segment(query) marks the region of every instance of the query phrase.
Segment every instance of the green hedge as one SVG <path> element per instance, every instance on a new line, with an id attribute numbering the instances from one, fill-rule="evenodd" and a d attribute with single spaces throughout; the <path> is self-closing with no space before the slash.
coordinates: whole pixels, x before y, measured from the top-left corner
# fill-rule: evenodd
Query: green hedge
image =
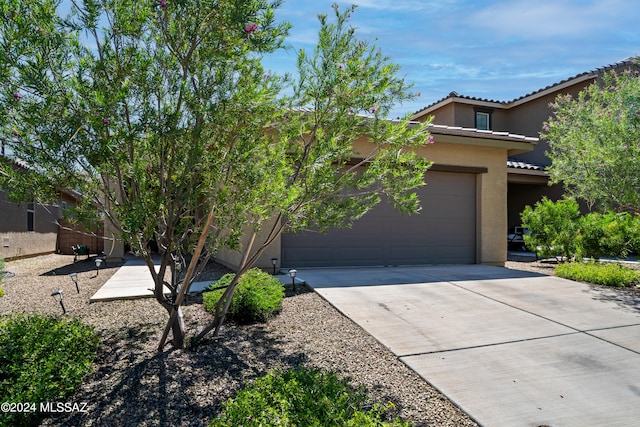
<path id="1" fill-rule="evenodd" d="M 590 213 L 581 217 L 579 221 L 578 248 L 578 254 L 580 258 L 587 257 L 597 259 L 608 256 L 620 257 L 625 258 L 634 248 L 634 224 L 639 221 L 628 213 L 610 213 Z"/>
<path id="2" fill-rule="evenodd" d="M 301 368 L 284 372 L 273 371 L 256 380 L 223 405 L 223 411 L 210 425 L 211 427 L 262 426 L 322 426 L 331 427 L 335 426 L 370 427 L 388 426 L 407 427 L 410 423 L 398 419 L 383 421 L 384 414 L 394 406 L 390 403 L 385 406 L 376 403 L 370 410 L 363 409 L 369 400 L 363 388 L 351 388 L 347 380 L 341 379 L 335 373 Z"/>
<path id="3" fill-rule="evenodd" d="M 227 316 L 229 318 L 241 322 L 265 321 L 276 314 L 281 310 L 284 297 L 284 286 L 279 280 L 269 274 L 258 269 L 251 269 L 242 276 L 235 290 Z M 236 274 L 228 273 L 209 287 L 216 290 L 204 292 L 203 297 L 204 306 L 207 311 L 214 312 L 216 304 L 222 296 L 225 289 L 231 282 Z"/>
<path id="4" fill-rule="evenodd" d="M 590 262 L 586 263 L 580 262 L 570 262 L 557 265 L 555 272 L 560 277 L 584 282 L 602 285 L 621 287 L 632 285 L 640 280 L 640 273 L 633 269 L 629 268 L 617 263 L 602 263 Z"/>
<path id="5" fill-rule="evenodd" d="M 529 234 L 524 236 L 526 246 L 543 258 L 559 256 L 569 259 L 578 259 L 589 258 L 598 259 L 605 257 L 625 258 L 631 253 L 640 253 L 640 216 L 624 212 L 591 213 L 584 215 L 580 215 L 578 203 L 570 198 L 554 202 L 544 197 L 540 202 L 536 203 L 534 207 L 527 206 L 521 214 L 522 225 L 529 230 Z"/>
<path id="6" fill-rule="evenodd" d="M 77 319 L 65 320 L 57 317 L 38 315 L 13 315 L 0 318 L 0 402 L 25 403 L 29 402 L 37 404 L 56 401 L 63 402 L 74 394 L 84 379 L 92 370 L 94 361 L 99 344 L 99 338 L 92 327 L 83 324 Z M 40 418 L 40 413 L 4 413 L 0 425 L 10 426 L 35 425 Z"/>

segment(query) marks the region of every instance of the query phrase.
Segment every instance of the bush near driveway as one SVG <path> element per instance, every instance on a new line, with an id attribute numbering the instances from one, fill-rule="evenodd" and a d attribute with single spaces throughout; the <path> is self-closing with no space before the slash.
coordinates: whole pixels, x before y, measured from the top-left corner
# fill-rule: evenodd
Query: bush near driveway
<path id="1" fill-rule="evenodd" d="M 640 273 L 636 270 L 629 268 L 617 263 L 579 262 L 570 262 L 561 264 L 556 267 L 555 273 L 560 277 L 594 284 L 621 287 L 629 286 L 640 281 Z"/>
<path id="2" fill-rule="evenodd" d="M 264 426 L 328 426 L 378 427 L 385 426 L 410 427 L 410 423 L 398 419 L 388 422 L 383 420 L 384 413 L 394 406 L 390 403 L 386 406 L 375 404 L 368 410 L 363 409 L 369 400 L 363 388 L 351 388 L 347 381 L 339 378 L 336 373 L 302 368 L 284 372 L 272 371 L 240 391 L 234 399 L 229 399 L 224 405 L 223 412 L 211 423 L 209 427 Z"/>
<path id="3" fill-rule="evenodd" d="M 553 257 L 559 255 L 567 259 L 573 256 L 576 252 L 576 237 L 578 233 L 577 221 L 580 216 L 578 203 L 570 198 L 554 202 L 545 197 L 541 201 L 537 202 L 534 207 L 527 206 L 521 214 L 522 226 L 528 229 L 530 233 L 523 236 L 526 246 L 544 258 Z"/>
<path id="4" fill-rule="evenodd" d="M 591 213 L 584 215 L 580 215 L 578 204 L 575 200 L 566 198 L 556 202 L 544 198 L 533 207 L 527 206 L 521 214 L 522 225 L 529 230 L 529 234 L 523 236 L 527 247 L 542 258 L 557 257 L 564 260 L 589 258 L 598 259 L 605 257 L 625 258 L 631 253 L 640 253 L 640 215 L 623 212 Z"/>
<path id="5" fill-rule="evenodd" d="M 241 322 L 265 321 L 276 314 L 281 310 L 284 296 L 284 286 L 279 280 L 267 273 L 258 269 L 251 269 L 242 276 L 236 287 L 227 316 L 231 319 Z M 214 289 L 203 294 L 203 301 L 205 309 L 210 312 L 214 312 L 216 304 L 223 294 L 225 289 L 231 282 L 235 276 L 233 272 L 225 275 L 209 287 Z"/>
<path id="6" fill-rule="evenodd" d="M 49 402 L 63 402 L 74 394 L 87 374 L 91 373 L 99 342 L 99 338 L 92 327 L 86 325 L 75 318 L 67 320 L 51 316 L 35 315 L 27 316 L 20 314 L 0 318 L 0 402 L 27 403 L 35 404 L 36 412 L 27 413 L 13 412 L 1 414 L 0 426 L 22 426 L 35 425 L 40 418 L 39 404 Z"/>
<path id="7" fill-rule="evenodd" d="M 587 257 L 597 259 L 607 256 L 626 257 L 632 251 L 634 242 L 635 228 L 638 219 L 626 212 L 620 213 L 611 212 L 605 213 L 597 213 L 593 212 L 581 217 L 578 222 L 578 253 L 579 257 Z"/>

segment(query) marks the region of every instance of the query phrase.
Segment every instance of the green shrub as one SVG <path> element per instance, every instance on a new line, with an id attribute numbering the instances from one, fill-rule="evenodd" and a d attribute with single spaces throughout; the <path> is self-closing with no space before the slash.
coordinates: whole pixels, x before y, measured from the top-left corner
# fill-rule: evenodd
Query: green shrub
<path id="1" fill-rule="evenodd" d="M 587 263 L 579 262 L 562 263 L 556 267 L 556 274 L 560 277 L 595 284 L 621 287 L 628 286 L 640 280 L 640 273 L 633 269 L 629 268 L 617 263 L 605 263 L 589 262 Z"/>
<path id="2" fill-rule="evenodd" d="M 527 247 L 542 257 L 548 257 L 561 255 L 567 258 L 573 257 L 576 252 L 577 221 L 580 215 L 578 203 L 571 199 L 564 199 L 554 202 L 545 197 L 541 201 L 537 202 L 534 208 L 528 205 L 521 214 L 522 225 L 531 232 L 523 236 Z"/>
<path id="3" fill-rule="evenodd" d="M 604 256 L 617 257 L 626 257 L 633 248 L 633 239 L 632 235 L 634 218 L 629 213 L 618 213 L 610 212 L 605 214 L 597 213 L 590 213 L 584 216 L 579 219 L 579 231 L 577 241 L 577 250 L 580 257 L 589 257 L 598 259 Z"/>
<path id="4" fill-rule="evenodd" d="M 284 287 L 280 281 L 269 274 L 258 269 L 251 269 L 242 276 L 235 290 L 227 316 L 231 319 L 242 322 L 265 321 L 281 310 L 284 294 Z M 210 287 L 217 289 L 203 293 L 203 301 L 206 311 L 214 312 L 216 303 L 222 296 L 225 289 L 231 282 L 235 275 L 231 273 L 225 275 Z"/>
<path id="5" fill-rule="evenodd" d="M 87 374 L 91 372 L 93 363 L 99 344 L 99 338 L 92 327 L 82 324 L 78 319 L 66 320 L 50 316 L 34 315 L 28 316 L 14 315 L 0 318 L 0 402 L 29 402 L 37 405 L 41 402 L 63 401 L 73 395 Z M 5 413 L 0 425 L 32 425 L 38 422 L 39 414 L 35 413 Z"/>
<path id="6" fill-rule="evenodd" d="M 393 405 L 384 406 L 377 404 L 367 411 L 363 409 L 369 400 L 363 388 L 351 388 L 347 381 L 338 377 L 336 373 L 301 368 L 284 372 L 273 371 L 256 380 L 223 405 L 223 411 L 210 425 L 211 427 L 260 426 L 359 426 L 369 427 L 380 426 L 410 426 L 411 424 L 398 419 L 388 422 L 383 421 L 382 417 Z"/>

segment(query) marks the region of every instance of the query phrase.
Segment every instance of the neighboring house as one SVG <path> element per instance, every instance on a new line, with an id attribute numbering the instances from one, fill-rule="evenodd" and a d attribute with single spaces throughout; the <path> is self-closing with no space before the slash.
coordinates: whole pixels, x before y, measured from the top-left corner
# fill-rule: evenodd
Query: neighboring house
<path id="1" fill-rule="evenodd" d="M 102 239 L 60 224 L 65 224 L 62 219 L 64 208 L 75 206 L 79 195 L 72 191 L 60 191 L 58 202 L 49 204 L 29 203 L 15 204 L 8 200 L 5 192 L 0 188 L 0 257 L 6 260 L 52 253 L 61 253 L 72 254 L 71 245 L 87 245 L 92 253 L 102 252 L 103 246 Z M 12 161 L 13 167 L 26 173 L 30 172 L 29 168 L 17 161 Z"/>
<path id="2" fill-rule="evenodd" d="M 412 119 L 418 121 L 423 121 L 432 115 L 434 124 L 466 128 L 473 128 L 479 131 L 506 132 L 534 137 L 538 137 L 544 123 L 551 115 L 550 105 L 559 94 L 570 94 L 575 97 L 579 92 L 602 76 L 606 71 L 613 70 L 622 71 L 629 68 L 638 68 L 633 57 L 620 62 L 585 72 L 518 98 L 507 102 L 482 99 L 460 95 L 455 92 L 415 113 Z M 510 156 L 506 162 L 508 182 L 507 198 L 508 202 L 508 230 L 520 225 L 520 214 L 526 205 L 532 205 L 544 196 L 554 200 L 559 199 L 564 192 L 560 185 L 548 186 L 548 175 L 544 169 L 551 164 L 546 154 L 549 146 L 547 141 L 541 140 L 533 151 Z"/>
<path id="3" fill-rule="evenodd" d="M 60 205 L 41 205 L 36 203 L 14 204 L 7 200 L 5 192 L 0 189 L 0 258 L 7 260 L 23 257 L 55 252 L 57 247 L 58 226 L 55 221 L 60 217 Z"/>
<path id="4" fill-rule="evenodd" d="M 504 236 L 507 225 L 506 199 L 507 191 L 507 159 L 533 150 L 538 139 L 506 133 L 457 128 L 432 124 L 430 131 L 436 143 L 419 148 L 418 153 L 435 163 L 425 175 L 426 185 L 418 190 L 422 206 L 421 212 L 411 216 L 398 213 L 385 200 L 357 221 L 351 229 L 331 229 L 325 234 L 311 232 L 285 233 L 264 253 L 257 266 L 272 269 L 271 258 L 278 258 L 278 266 L 291 268 L 338 266 L 373 266 L 447 264 L 483 264 L 504 265 L 507 253 L 507 240 L 495 236 Z M 354 144 L 354 157 L 364 157 L 374 149 L 364 136 Z M 224 252 L 217 255 L 218 260 L 233 268 L 238 266 L 241 256 L 236 252 Z"/>

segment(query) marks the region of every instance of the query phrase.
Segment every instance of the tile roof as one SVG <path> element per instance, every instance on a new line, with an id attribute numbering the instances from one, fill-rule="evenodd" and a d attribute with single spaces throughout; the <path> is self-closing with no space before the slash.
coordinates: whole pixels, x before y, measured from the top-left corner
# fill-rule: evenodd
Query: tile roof
<path id="1" fill-rule="evenodd" d="M 515 158 L 508 158 L 507 163 L 508 168 L 518 169 L 522 169 L 540 171 L 545 171 L 546 166 L 539 164 L 531 162 L 522 161 Z"/>
<path id="2" fill-rule="evenodd" d="M 581 73 L 550 85 L 546 87 L 542 88 L 530 93 L 514 99 L 508 102 L 509 103 L 515 102 L 517 101 L 536 94 L 571 81 L 582 77 L 589 76 L 597 76 L 611 70 L 631 65 L 633 65 L 635 61 L 639 61 L 640 57 L 630 57 L 623 60 L 587 71 Z"/>
<path id="3" fill-rule="evenodd" d="M 640 57 L 630 57 L 612 64 L 607 65 L 583 72 L 568 78 L 532 92 L 509 101 L 501 101 L 484 98 L 462 95 L 454 91 L 450 92 L 448 96 L 442 98 L 413 113 L 414 116 L 428 109 L 433 106 L 450 98 L 459 98 L 473 101 L 486 102 L 504 105 L 507 105 L 523 99 L 537 94 L 561 85 L 576 79 L 589 76 L 596 76 L 605 72 L 630 65 L 639 60 Z"/>

